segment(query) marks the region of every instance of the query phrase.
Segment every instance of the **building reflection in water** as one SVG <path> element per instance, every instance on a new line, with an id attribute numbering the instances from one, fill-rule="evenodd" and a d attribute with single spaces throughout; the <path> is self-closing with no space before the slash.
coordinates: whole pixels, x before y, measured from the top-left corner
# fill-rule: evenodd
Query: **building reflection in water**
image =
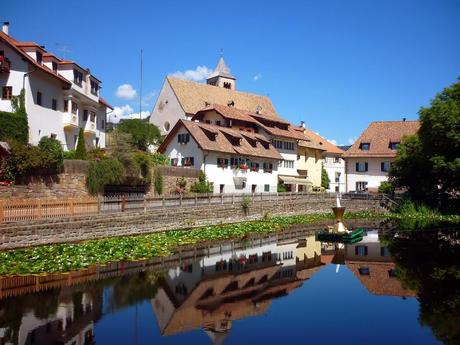
<path id="1" fill-rule="evenodd" d="M 231 245 L 213 248 L 213 252 L 196 262 L 183 262 L 181 266 L 168 271 L 162 280 L 155 296 L 151 302 L 162 335 L 170 335 L 201 328 L 208 334 L 214 344 L 221 344 L 232 327 L 232 321 L 262 314 L 269 309 L 272 299 L 287 295 L 293 290 L 301 286 L 302 282 L 316 272 L 321 264 L 321 244 L 315 240 L 315 235 L 310 235 L 300 241 L 296 239 L 279 241 L 274 237 L 258 240 L 249 244 L 244 248 L 235 250 Z"/>
<path id="2" fill-rule="evenodd" d="M 0 344 L 57 344 L 88 345 L 94 343 L 94 325 L 104 314 L 135 305 L 143 301 L 149 301 L 162 335 L 166 336 L 203 328 L 214 344 L 222 344 L 232 327 L 233 321 L 263 314 L 269 310 L 272 300 L 287 295 L 300 286 L 327 264 L 346 265 L 371 294 L 407 297 L 416 295 L 411 291 L 404 289 L 398 279 L 394 263 L 386 246 L 379 242 L 378 231 L 368 231 L 361 242 L 338 249 L 335 245 L 316 242 L 314 232 L 309 231 L 290 235 L 265 237 L 236 242 L 188 248 L 187 254 L 185 249 L 167 258 L 155 258 L 143 262 L 131 263 L 122 262 L 78 272 L 76 279 L 85 279 L 84 283 L 63 278 L 63 274 L 51 276 L 43 281 L 54 286 L 43 292 L 46 287 L 36 283 L 22 286 L 17 282 L 29 280 L 0 279 L 0 289 L 5 295 L 14 297 L 0 298 Z M 26 291 L 39 291 L 35 293 L 24 294 Z M 4 289 L 8 284 L 15 289 Z"/>

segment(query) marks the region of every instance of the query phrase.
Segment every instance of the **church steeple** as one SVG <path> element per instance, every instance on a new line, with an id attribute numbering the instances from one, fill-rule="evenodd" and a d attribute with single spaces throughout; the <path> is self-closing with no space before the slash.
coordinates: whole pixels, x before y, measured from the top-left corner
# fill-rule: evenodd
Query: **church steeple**
<path id="1" fill-rule="evenodd" d="M 236 83 L 236 79 L 231 73 L 225 62 L 223 57 L 221 56 L 216 67 L 214 71 L 207 80 L 207 84 L 225 88 L 235 90 Z"/>

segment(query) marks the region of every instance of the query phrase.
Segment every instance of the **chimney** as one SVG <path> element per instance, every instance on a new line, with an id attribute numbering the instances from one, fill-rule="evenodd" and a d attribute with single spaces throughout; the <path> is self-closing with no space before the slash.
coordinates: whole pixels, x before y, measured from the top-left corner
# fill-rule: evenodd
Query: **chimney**
<path id="1" fill-rule="evenodd" d="M 3 22 L 2 27 L 2 32 L 6 34 L 7 36 L 9 33 L 9 22 Z"/>
<path id="2" fill-rule="evenodd" d="M 402 119 L 403 122 L 406 122 L 406 118 L 404 116 Z"/>
<path id="3" fill-rule="evenodd" d="M 305 122 L 303 121 L 300 122 L 300 127 L 303 128 L 305 128 Z"/>

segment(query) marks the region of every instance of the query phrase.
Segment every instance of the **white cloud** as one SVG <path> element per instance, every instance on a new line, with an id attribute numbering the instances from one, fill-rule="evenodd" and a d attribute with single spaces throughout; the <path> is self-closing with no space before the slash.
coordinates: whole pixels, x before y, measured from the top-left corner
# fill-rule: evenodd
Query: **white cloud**
<path id="1" fill-rule="evenodd" d="M 122 119 L 130 119 L 139 118 L 139 112 L 134 112 L 134 110 L 130 105 L 126 104 L 127 105 L 119 106 L 115 106 L 113 112 L 111 112 L 108 116 L 108 121 L 113 123 L 117 123 Z M 150 111 L 142 111 L 141 116 L 142 120 L 150 115 Z"/>
<path id="2" fill-rule="evenodd" d="M 133 88 L 131 84 L 123 84 L 117 87 L 116 96 L 119 98 L 126 100 L 131 100 L 135 98 L 137 94 L 137 91 Z"/>
<path id="3" fill-rule="evenodd" d="M 338 144 L 336 140 L 334 139 L 325 139 L 334 145 L 336 145 L 337 147 Z"/>
<path id="4" fill-rule="evenodd" d="M 182 79 L 197 81 L 203 81 L 209 77 L 212 73 L 214 71 L 206 66 L 198 66 L 193 70 L 177 71 L 173 73 L 172 72 L 172 76 Z"/>
<path id="5" fill-rule="evenodd" d="M 255 81 L 259 80 L 262 76 L 262 75 L 263 74 L 260 73 L 256 74 L 253 78 L 254 82 Z"/>
<path id="6" fill-rule="evenodd" d="M 357 138 L 355 137 L 351 137 L 353 138 L 348 138 L 348 143 L 349 145 L 353 145 Z"/>

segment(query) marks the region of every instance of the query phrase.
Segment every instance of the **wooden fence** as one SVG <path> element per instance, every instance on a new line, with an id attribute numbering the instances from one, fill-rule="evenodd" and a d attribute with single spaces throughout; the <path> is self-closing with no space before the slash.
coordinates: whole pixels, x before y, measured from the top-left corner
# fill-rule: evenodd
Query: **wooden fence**
<path id="1" fill-rule="evenodd" d="M 40 199 L 6 200 L 0 201 L 0 223 L 15 222 L 40 219 L 57 218 L 98 214 L 137 211 L 146 212 L 150 210 L 175 207 L 188 207 L 208 205 L 218 205 L 242 203 L 246 198 L 246 202 L 254 203 L 267 201 L 282 202 L 289 202 L 295 200 L 330 200 L 331 205 L 335 202 L 336 194 L 302 192 L 288 193 L 264 193 L 242 194 L 202 194 L 170 195 L 158 197 L 147 197 L 137 194 L 107 197 L 92 197 L 69 199 Z M 374 199 L 384 200 L 382 196 L 376 196 L 368 195 L 364 197 L 360 195 L 347 195 L 341 199 Z"/>

